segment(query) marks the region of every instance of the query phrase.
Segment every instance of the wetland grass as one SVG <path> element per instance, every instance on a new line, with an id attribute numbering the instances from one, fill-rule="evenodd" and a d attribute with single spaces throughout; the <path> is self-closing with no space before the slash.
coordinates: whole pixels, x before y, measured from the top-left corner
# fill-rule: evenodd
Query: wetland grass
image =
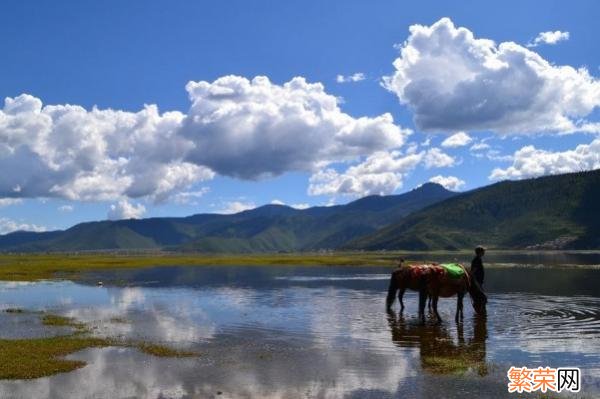
<path id="1" fill-rule="evenodd" d="M 472 250 L 460 250 L 458 251 L 433 251 L 421 252 L 417 251 L 351 252 L 310 252 L 296 253 L 232 254 L 170 253 L 171 252 L 125 254 L 121 253 L 103 253 L 85 254 L 61 253 L 39 254 L 32 253 L 14 254 L 0 254 L 0 281 L 31 281 L 60 278 L 76 280 L 81 272 L 96 270 L 111 270 L 145 268 L 160 266 L 201 266 L 205 265 L 216 266 L 225 265 L 264 266 L 281 266 L 285 265 L 302 266 L 394 266 L 398 257 L 409 258 L 413 255 L 417 257 L 438 257 L 442 256 L 453 259 L 459 256 L 469 258 Z M 563 252 L 559 251 L 494 250 L 494 255 L 507 254 L 512 255 L 519 254 L 528 255 L 541 253 L 545 255 Z M 485 267 L 514 267 L 514 264 L 491 263 Z M 575 251 L 579 253 L 595 253 L 598 251 Z M 584 267 L 581 265 L 568 265 L 572 267 Z M 418 260 L 414 262 L 421 263 L 425 260 Z M 413 263 L 410 259 L 407 263 Z"/>
<path id="2" fill-rule="evenodd" d="M 159 254 L 130 256 L 124 255 L 83 255 L 51 254 L 38 255 L 34 254 L 18 255 L 0 255 L 0 280 L 11 281 L 33 281 L 45 279 L 62 278 L 76 280 L 78 273 L 93 270 L 108 270 L 142 268 L 160 266 L 242 265 L 328 265 L 332 266 L 341 265 L 355 266 L 374 265 L 392 265 L 397 256 L 389 253 L 343 253 L 325 254 L 314 253 L 310 254 L 283 254 L 209 255 Z"/>
<path id="3" fill-rule="evenodd" d="M 73 329 L 72 334 L 38 338 L 10 339 L 0 339 L 0 379 L 33 379 L 75 370 L 86 365 L 83 361 L 65 359 L 66 356 L 88 348 L 117 347 L 131 347 L 149 355 L 161 357 L 175 357 L 179 358 L 200 356 L 198 352 L 180 350 L 163 345 L 145 342 L 122 341 L 109 338 L 93 337 L 87 334 L 90 330 L 85 324 L 70 318 L 52 314 L 43 314 L 42 323 L 47 326 L 58 327 L 69 327 Z"/>
<path id="4" fill-rule="evenodd" d="M 159 357 L 173 357 L 180 358 L 191 357 L 195 357 L 200 356 L 198 352 L 182 350 L 173 348 L 166 346 L 158 344 L 144 342 L 142 343 L 133 344 L 132 346 L 144 353 Z"/>
<path id="5" fill-rule="evenodd" d="M 45 314 L 42 318 L 42 324 L 47 326 L 60 327 L 69 327 L 73 328 L 77 332 L 87 332 L 88 330 L 85 324 L 76 321 L 72 318 L 57 315 L 53 314 Z"/>
<path id="6" fill-rule="evenodd" d="M 85 362 L 65 359 L 62 357 L 87 348 L 110 346 L 109 341 L 101 338 L 83 337 L 73 334 L 74 335 L 39 338 L 15 339 L 0 339 L 0 379 L 33 379 L 73 370 L 85 366 Z"/>
<path id="7" fill-rule="evenodd" d="M 422 368 L 434 374 L 450 374 L 461 375 L 466 373 L 470 370 L 475 371 L 478 375 L 483 376 L 488 374 L 488 366 L 484 360 L 478 359 L 474 359 L 470 356 L 466 354 L 450 356 L 445 356 L 441 354 L 437 356 L 427 356 L 422 358 Z"/>

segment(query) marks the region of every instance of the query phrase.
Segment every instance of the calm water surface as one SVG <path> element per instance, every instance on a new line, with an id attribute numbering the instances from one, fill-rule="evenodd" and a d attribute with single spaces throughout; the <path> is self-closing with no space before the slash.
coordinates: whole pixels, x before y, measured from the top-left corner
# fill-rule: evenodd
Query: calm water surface
<path id="1" fill-rule="evenodd" d="M 511 366 L 580 366 L 583 376 L 582 397 L 600 397 L 600 268 L 489 268 L 486 277 L 489 300 L 487 321 L 475 317 L 467 299 L 464 324 L 458 326 L 453 320 L 455 302 L 452 298 L 439 301 L 444 324 L 420 326 L 416 318 L 417 300 L 415 293 L 406 293 L 404 314 L 384 312 L 384 302 L 390 268 L 372 267 L 219 267 L 165 267 L 114 273 L 90 273 L 79 283 L 56 281 L 33 283 L 0 283 L 0 306 L 54 312 L 90 323 L 97 335 L 149 340 L 201 352 L 201 357 L 189 359 L 156 358 L 127 348 L 86 349 L 69 357 L 86 361 L 89 365 L 77 371 L 29 381 L 0 381 L 0 397 L 5 398 L 197 398 L 233 398 L 244 397 L 279 398 L 463 398 L 468 397 L 517 398 L 506 391 L 506 370 Z M 66 332 L 43 327 L 37 315 L 0 312 L 0 334 L 1 338 L 32 337 Z M 504 263 L 517 263 L 518 259 L 508 259 Z M 101 279 L 105 286 L 95 286 Z"/>

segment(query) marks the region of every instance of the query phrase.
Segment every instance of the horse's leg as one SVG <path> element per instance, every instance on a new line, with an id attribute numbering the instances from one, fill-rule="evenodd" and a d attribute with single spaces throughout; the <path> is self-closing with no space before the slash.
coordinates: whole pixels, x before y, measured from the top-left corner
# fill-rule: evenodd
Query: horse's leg
<path id="1" fill-rule="evenodd" d="M 387 310 L 391 309 L 395 299 L 396 293 L 398 289 L 398 285 L 394 274 L 392 274 L 389 285 L 388 292 L 386 300 L 386 308 Z"/>
<path id="2" fill-rule="evenodd" d="M 459 346 L 463 346 L 465 345 L 464 334 L 463 323 L 458 323 L 457 328 L 457 334 L 458 342 Z"/>
<path id="3" fill-rule="evenodd" d="M 400 305 L 400 311 L 401 313 L 404 309 L 403 298 L 403 296 L 405 292 L 406 288 L 400 288 L 398 293 L 398 297 Z"/>
<path id="4" fill-rule="evenodd" d="M 428 311 L 431 312 L 432 310 L 432 298 L 430 295 L 428 298 Z"/>
<path id="5" fill-rule="evenodd" d="M 437 319 L 437 323 L 442 323 L 442 321 L 441 317 L 438 312 L 438 304 L 439 296 L 437 295 L 436 294 L 433 298 L 433 310 L 435 315 Z"/>
<path id="6" fill-rule="evenodd" d="M 421 319 L 421 323 L 424 324 L 425 322 L 425 318 L 424 313 L 427 297 L 427 293 L 425 288 L 421 288 L 419 292 L 419 318 Z"/>
<path id="7" fill-rule="evenodd" d="M 459 320 L 459 316 L 461 321 L 462 321 L 463 317 L 463 301 L 464 293 L 462 292 L 458 292 L 457 295 L 457 306 L 456 311 L 455 320 L 458 324 Z"/>

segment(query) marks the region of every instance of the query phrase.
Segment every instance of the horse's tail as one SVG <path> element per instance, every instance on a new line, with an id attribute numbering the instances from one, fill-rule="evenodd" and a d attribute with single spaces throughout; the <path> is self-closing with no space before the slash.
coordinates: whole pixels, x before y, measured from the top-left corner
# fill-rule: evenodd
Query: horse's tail
<path id="1" fill-rule="evenodd" d="M 390 280 L 387 297 L 386 300 L 386 309 L 390 309 L 393 304 L 395 300 L 396 294 L 400 287 L 399 286 L 398 282 L 397 273 L 399 271 L 396 271 L 391 274 Z"/>

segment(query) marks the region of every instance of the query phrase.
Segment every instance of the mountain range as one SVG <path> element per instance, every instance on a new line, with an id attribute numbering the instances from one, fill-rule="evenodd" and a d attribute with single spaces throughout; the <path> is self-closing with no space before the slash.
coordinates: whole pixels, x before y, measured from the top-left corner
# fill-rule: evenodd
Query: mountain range
<path id="1" fill-rule="evenodd" d="M 66 230 L 38 233 L 20 231 L 0 236 L 0 251 L 30 252 L 135 249 L 156 249 L 180 251 L 248 253 L 252 252 L 309 251 L 328 249 L 359 250 L 451 250 L 471 248 L 480 243 L 493 248 L 520 249 L 600 249 L 600 170 L 513 181 L 506 181 L 462 193 L 450 192 L 438 184 L 428 183 L 401 195 L 368 196 L 344 205 L 310 208 L 301 210 L 282 205 L 267 205 L 232 215 L 200 214 L 179 218 L 154 218 L 80 223 Z"/>
<path id="2" fill-rule="evenodd" d="M 415 212 L 375 233 L 357 239 L 344 246 L 348 248 L 367 250 L 398 249 L 424 250 L 441 249 L 449 250 L 471 248 L 479 244 L 497 248 L 516 249 L 600 249 L 600 170 L 542 177 L 516 181 L 505 181 L 463 193 Z"/>
<path id="3" fill-rule="evenodd" d="M 457 195 L 436 184 L 428 183 L 416 189 L 401 195 L 382 196 L 368 196 L 344 205 L 310 208 L 301 210 L 282 205 L 268 205 L 230 215 L 214 214 L 199 214 L 181 218 L 155 218 L 89 222 L 78 224 L 66 230 L 40 233 L 28 232 L 15 232 L 0 237 L 0 251 L 70 251 L 124 249 L 166 249 L 186 251 L 217 252 L 253 252 L 304 251 L 337 248 L 356 238 L 374 233 L 388 224 L 424 207 Z"/>

